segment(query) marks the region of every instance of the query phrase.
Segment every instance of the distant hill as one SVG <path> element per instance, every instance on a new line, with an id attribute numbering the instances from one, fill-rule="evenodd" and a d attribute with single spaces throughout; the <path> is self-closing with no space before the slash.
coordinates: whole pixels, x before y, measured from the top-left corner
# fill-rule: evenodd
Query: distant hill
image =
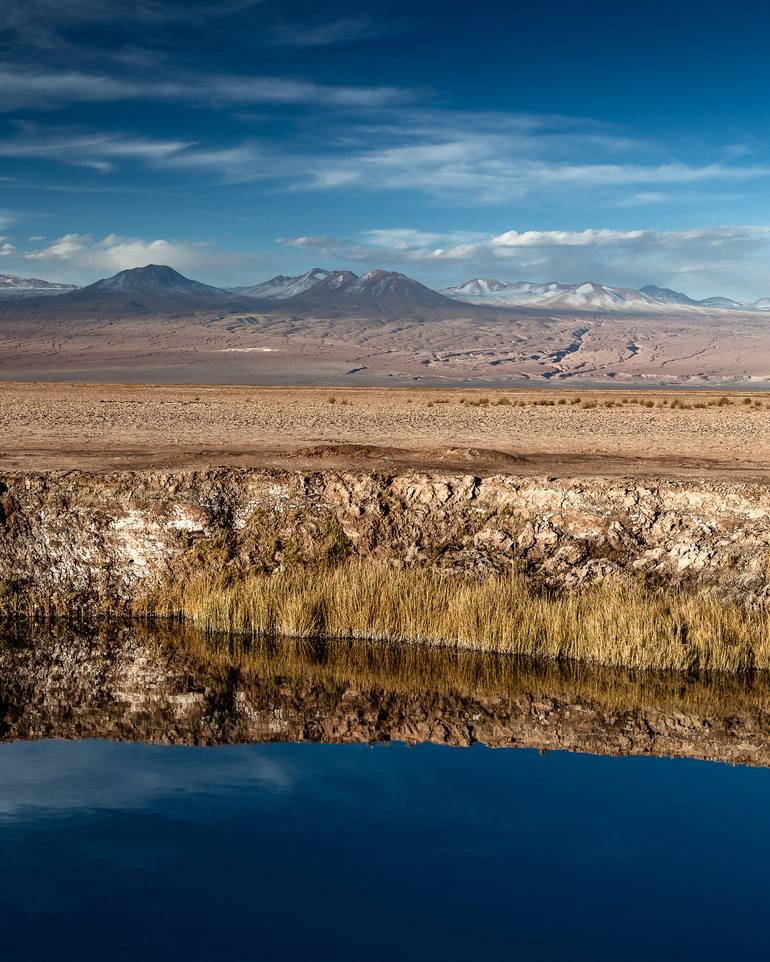
<path id="1" fill-rule="evenodd" d="M 720 309 L 725 310 L 732 310 L 744 307 L 742 303 L 729 298 L 716 296 L 705 299 L 699 302 L 700 306 Z"/>
<path id="2" fill-rule="evenodd" d="M 687 295 L 681 292 L 668 288 L 662 288 L 655 285 L 647 285 L 639 289 L 641 293 L 651 298 L 655 301 L 662 304 L 682 304 L 694 306 L 698 306 L 700 302 L 691 298 Z"/>
<path id="3" fill-rule="evenodd" d="M 55 295 L 78 289 L 75 285 L 53 282 L 37 278 L 24 278 L 13 275 L 0 275 L 0 296 L 9 297 L 27 297 L 51 295 Z"/>
<path id="4" fill-rule="evenodd" d="M 159 265 L 148 265 L 144 267 L 124 270 L 108 278 L 99 280 L 79 290 L 79 294 L 89 296 L 99 293 L 117 293 L 150 294 L 157 296 L 199 296 L 203 295 L 214 296 L 227 293 L 221 289 L 198 282 L 187 278 L 169 266 Z"/>
<path id="5" fill-rule="evenodd" d="M 151 264 L 144 267 L 129 269 L 58 297 L 48 306 L 70 312 L 80 310 L 126 314 L 132 312 L 167 313 L 171 314 L 188 312 L 192 310 L 237 310 L 250 304 L 250 299 L 238 297 L 231 292 L 190 279 L 168 266 Z"/>

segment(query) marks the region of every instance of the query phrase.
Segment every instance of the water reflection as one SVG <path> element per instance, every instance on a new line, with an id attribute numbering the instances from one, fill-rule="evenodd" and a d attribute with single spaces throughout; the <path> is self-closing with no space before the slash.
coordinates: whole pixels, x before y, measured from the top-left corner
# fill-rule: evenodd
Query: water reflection
<path id="1" fill-rule="evenodd" d="M 770 938 L 761 923 L 768 897 L 770 769 L 625 755 L 667 754 L 768 764 L 767 683 L 587 672 L 456 653 L 349 645 L 302 646 L 290 642 L 244 648 L 183 631 L 163 632 L 125 626 L 101 631 L 36 631 L 0 642 L 0 930 L 4 955 L 26 959 L 193 960 L 228 958 L 281 962 L 298 960 L 459 962 L 486 957 L 532 960 L 715 960 L 768 954 Z M 525 749 L 491 752 L 481 743 Z"/>
<path id="2" fill-rule="evenodd" d="M 526 663 L 506 657 L 411 647 L 285 641 L 247 644 L 229 639 L 211 639 L 183 627 L 171 631 L 136 624 L 84 631 L 39 629 L 4 636 L 0 642 L 0 737 L 7 741 L 41 738 L 103 738 L 165 743 L 214 744 L 286 741 L 339 743 L 393 741 L 571 750 L 611 755 L 638 754 L 683 756 L 757 765 L 770 765 L 770 685 L 767 679 L 695 678 Z"/>
<path id="3" fill-rule="evenodd" d="M 766 956 L 770 939 L 761 921 L 768 897 L 770 771 L 665 759 L 604 757 L 563 752 L 460 750 L 440 746 L 287 744 L 193 747 L 61 740 L 0 745 L 0 793 L 7 801 L 0 823 L 0 932 L 8 958 L 136 960 L 237 958 L 262 960 L 440 960 L 462 962 L 487 956 L 531 960 L 716 960 Z"/>
<path id="4" fill-rule="evenodd" d="M 0 753 L 0 823 L 37 816 L 60 817 L 77 811 L 128 810 L 150 807 L 168 798 L 220 793 L 235 783 L 241 789 L 278 794 L 290 791 L 294 782 L 291 767 L 277 758 L 256 753 L 246 754 L 223 748 L 207 755 L 186 750 L 169 751 L 161 746 L 144 746 L 140 765 L 129 764 L 124 746 L 118 743 L 86 740 L 64 744 L 54 739 L 6 744 Z"/>

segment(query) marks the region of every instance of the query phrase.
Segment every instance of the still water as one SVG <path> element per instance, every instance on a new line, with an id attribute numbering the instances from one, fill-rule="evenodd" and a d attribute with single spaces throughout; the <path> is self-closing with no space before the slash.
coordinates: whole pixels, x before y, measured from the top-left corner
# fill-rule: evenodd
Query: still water
<path id="1" fill-rule="evenodd" d="M 727 960 L 745 955 L 766 959 L 770 948 L 767 914 L 770 892 L 770 770 L 683 759 L 612 757 L 524 749 L 456 748 L 440 745 L 274 744 L 196 748 L 108 742 L 43 740 L 0 744 L 0 942 L 4 959 L 137 959 L 351 960 L 471 960 L 487 958 L 527 960 Z"/>

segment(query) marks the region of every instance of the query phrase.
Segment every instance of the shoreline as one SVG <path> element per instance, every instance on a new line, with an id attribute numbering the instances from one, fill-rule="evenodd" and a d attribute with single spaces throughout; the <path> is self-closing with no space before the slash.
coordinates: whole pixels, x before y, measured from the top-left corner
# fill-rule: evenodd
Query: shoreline
<path id="1" fill-rule="evenodd" d="M 0 477 L 0 608 L 8 616 L 138 614 L 191 620 L 208 629 L 274 635 L 366 637 L 472 647 L 641 668 L 752 671 L 770 667 L 770 492 L 766 485 L 737 482 L 589 478 L 567 479 L 402 472 L 275 471 L 221 468 L 195 472 L 7 472 Z"/>

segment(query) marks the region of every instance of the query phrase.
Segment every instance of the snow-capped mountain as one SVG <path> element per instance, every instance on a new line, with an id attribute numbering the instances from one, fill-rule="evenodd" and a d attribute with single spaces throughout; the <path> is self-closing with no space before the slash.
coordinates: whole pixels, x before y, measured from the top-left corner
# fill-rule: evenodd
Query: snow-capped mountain
<path id="1" fill-rule="evenodd" d="M 316 268 L 306 274 L 295 277 L 277 277 L 252 287 L 237 289 L 239 294 L 253 296 L 262 300 L 280 303 L 288 308 L 305 308 L 341 310 L 353 310 L 376 313 L 395 313 L 425 309 L 452 308 L 454 301 L 401 273 L 382 270 L 372 270 L 360 276 L 348 270 L 331 271 Z"/>
<path id="2" fill-rule="evenodd" d="M 442 292 L 445 294 L 461 300 L 463 296 L 476 297 L 484 297 L 492 295 L 499 291 L 511 286 L 511 285 L 497 279 L 485 278 L 475 278 L 458 287 L 451 288 Z"/>
<path id="3" fill-rule="evenodd" d="M 426 308 L 444 308 L 453 306 L 452 300 L 401 273 L 376 269 L 359 276 L 349 271 L 334 272 L 296 299 L 326 307 L 393 313 Z"/>
<path id="4" fill-rule="evenodd" d="M 472 303 L 503 307 L 533 306 L 553 308 L 582 309 L 619 309 L 635 307 L 648 307 L 657 303 L 651 298 L 635 289 L 613 288 L 591 282 L 572 285 L 557 283 L 537 283 L 525 282 L 507 283 L 478 278 L 470 281 L 458 288 L 452 288 L 442 291 L 446 296 Z"/>
<path id="5" fill-rule="evenodd" d="M 53 295 L 75 290 L 77 286 L 63 283 L 52 282 L 37 278 L 24 278 L 12 275 L 0 275 L 0 296 L 30 296 Z"/>
<path id="6" fill-rule="evenodd" d="M 477 277 L 457 286 L 438 292 L 399 272 L 375 269 L 360 276 L 348 270 L 313 269 L 296 276 L 279 275 L 256 285 L 223 289 L 189 279 L 167 265 L 152 265 L 126 270 L 82 288 L 37 279 L 0 275 L 0 298 L 16 311 L 36 311 L 41 296 L 64 317 L 85 312 L 125 316 L 133 313 L 175 315 L 205 310 L 232 312 L 259 309 L 272 313 L 281 310 L 325 316 L 355 312 L 356 316 L 429 318 L 467 316 L 464 304 L 484 309 L 531 308 L 556 312 L 586 311 L 614 313 L 627 312 L 659 313 L 702 310 L 770 313 L 770 296 L 747 303 L 719 296 L 696 300 L 675 289 L 647 285 L 638 290 L 586 282 L 580 284 L 512 282 L 486 277 Z"/>
<path id="7" fill-rule="evenodd" d="M 254 285 L 229 289 L 234 293 L 266 300 L 283 300 L 305 292 L 321 281 L 329 277 L 332 272 L 319 268 L 314 268 L 301 275 L 295 276 L 278 275 L 268 280 Z"/>
<path id="8" fill-rule="evenodd" d="M 625 311 L 640 310 L 647 312 L 659 312 L 676 305 L 687 308 L 706 308 L 743 311 L 770 311 L 770 298 L 744 303 L 729 298 L 717 297 L 696 300 L 681 292 L 648 284 L 640 289 L 610 287 L 592 282 L 571 285 L 558 283 L 506 282 L 484 278 L 476 278 L 456 287 L 446 289 L 441 292 L 448 297 L 471 304 L 502 307 L 518 307 L 527 306 L 552 309 Z"/>

